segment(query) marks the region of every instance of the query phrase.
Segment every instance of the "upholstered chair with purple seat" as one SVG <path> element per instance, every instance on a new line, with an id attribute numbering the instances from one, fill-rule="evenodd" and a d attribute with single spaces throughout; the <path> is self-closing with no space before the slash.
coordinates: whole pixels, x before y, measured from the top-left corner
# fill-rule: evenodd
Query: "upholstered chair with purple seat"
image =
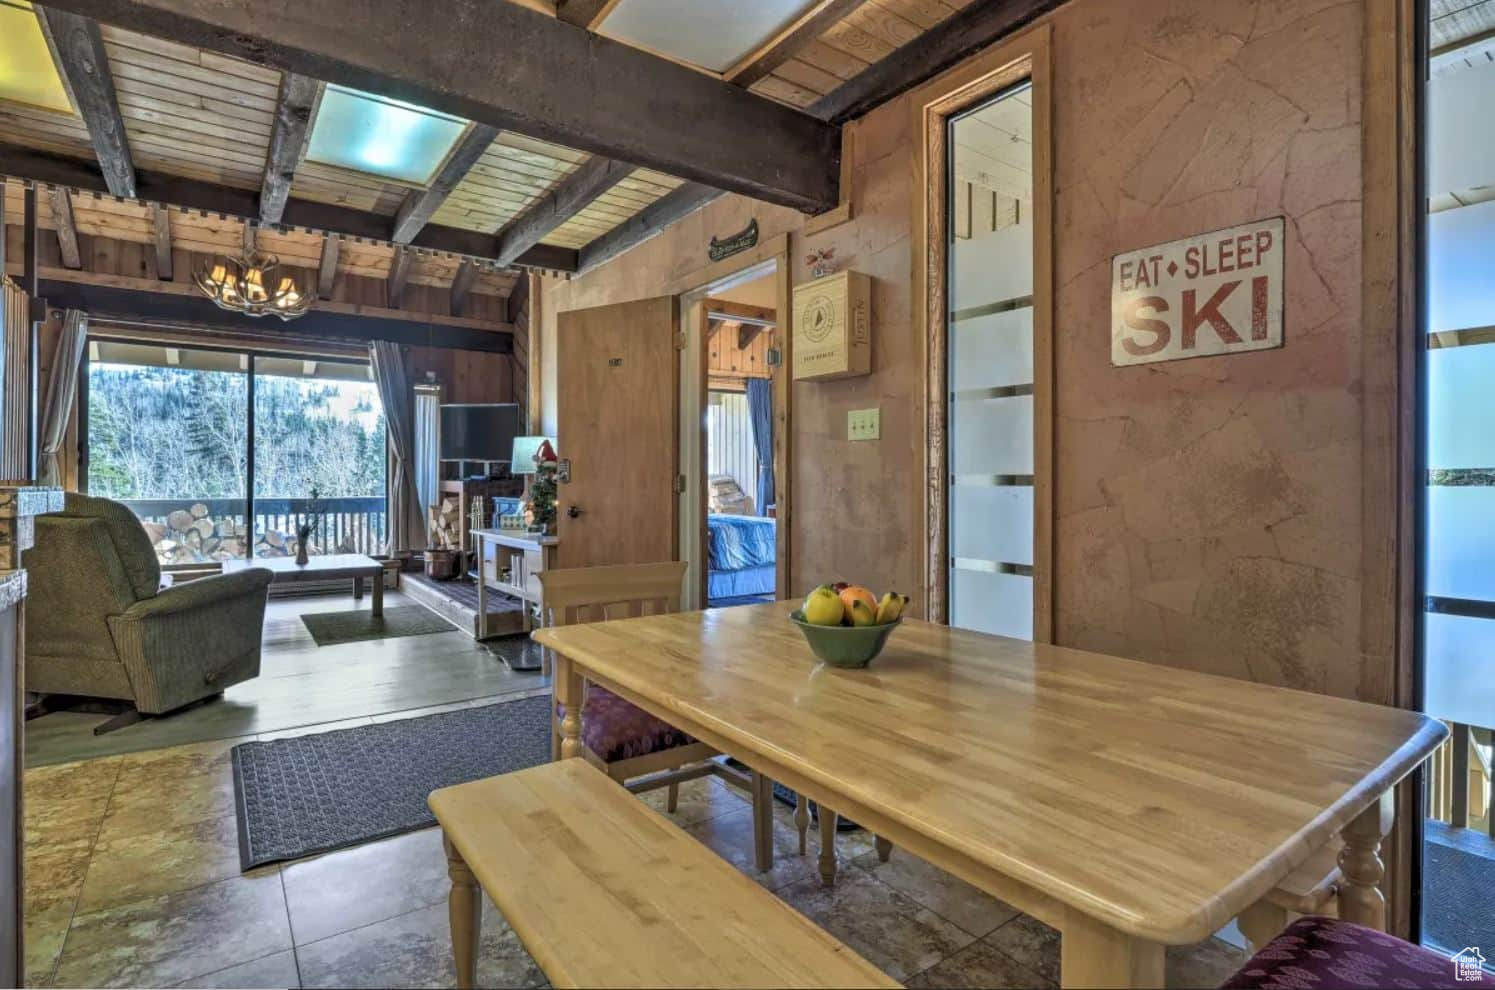
<path id="1" fill-rule="evenodd" d="M 1312 916 L 1297 920 L 1264 947 L 1222 985 L 1222 990 L 1370 990 L 1382 988 L 1404 988 L 1408 990 L 1474 987 L 1495 988 L 1495 980 L 1482 970 L 1479 950 L 1468 949 L 1454 957 L 1416 945 L 1372 929 L 1331 918 Z"/>
<path id="2" fill-rule="evenodd" d="M 751 771 L 744 772 L 720 760 L 720 752 L 600 686 L 588 684 L 581 710 L 583 757 L 635 792 L 667 787 L 667 811 L 677 811 L 679 784 L 710 774 L 746 791 L 753 803 L 756 867 L 761 870 L 772 868 L 772 783 Z M 542 586 L 542 616 L 547 625 L 568 625 L 679 611 L 685 562 L 551 570 L 537 574 Z M 565 714 L 556 704 L 552 737 L 553 749 L 559 745 L 559 725 Z"/>

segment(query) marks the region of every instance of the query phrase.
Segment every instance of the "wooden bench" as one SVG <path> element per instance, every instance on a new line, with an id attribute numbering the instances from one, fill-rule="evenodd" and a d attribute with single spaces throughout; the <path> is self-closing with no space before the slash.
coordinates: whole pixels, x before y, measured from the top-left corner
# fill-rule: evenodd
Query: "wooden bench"
<path id="1" fill-rule="evenodd" d="M 443 829 L 451 879 L 450 914 L 459 988 L 474 987 L 481 914 L 480 883 L 555 987 L 896 987 L 897 983 L 580 758 L 570 759 L 432 792 L 428 802 Z"/>

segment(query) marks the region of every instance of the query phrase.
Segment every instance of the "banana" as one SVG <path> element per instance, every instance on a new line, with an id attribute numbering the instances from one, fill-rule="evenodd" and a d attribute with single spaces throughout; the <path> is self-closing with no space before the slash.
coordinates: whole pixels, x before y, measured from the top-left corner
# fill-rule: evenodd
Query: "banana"
<path id="1" fill-rule="evenodd" d="M 900 617 L 909 599 L 905 596 L 892 592 L 886 592 L 878 605 L 875 620 L 877 624 L 885 624 L 897 621 Z"/>
<path id="2" fill-rule="evenodd" d="M 854 599 L 851 605 L 849 617 L 853 626 L 869 626 L 877 624 L 877 616 L 873 609 L 860 599 Z"/>

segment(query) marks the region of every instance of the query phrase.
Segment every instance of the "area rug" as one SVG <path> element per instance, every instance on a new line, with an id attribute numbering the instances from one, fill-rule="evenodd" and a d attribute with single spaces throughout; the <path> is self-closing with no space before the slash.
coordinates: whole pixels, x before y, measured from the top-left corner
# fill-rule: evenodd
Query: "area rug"
<path id="1" fill-rule="evenodd" d="M 293 859 L 423 828 L 436 823 L 425 802 L 432 790 L 537 765 L 550 759 L 550 696 L 545 695 L 468 709 L 277 740 L 239 744 L 232 751 L 241 869 Z"/>
<path id="2" fill-rule="evenodd" d="M 382 617 L 376 617 L 368 610 L 305 613 L 300 618 L 319 647 L 344 643 L 448 632 L 453 631 L 455 627 L 435 613 L 420 604 L 385 608 Z"/>

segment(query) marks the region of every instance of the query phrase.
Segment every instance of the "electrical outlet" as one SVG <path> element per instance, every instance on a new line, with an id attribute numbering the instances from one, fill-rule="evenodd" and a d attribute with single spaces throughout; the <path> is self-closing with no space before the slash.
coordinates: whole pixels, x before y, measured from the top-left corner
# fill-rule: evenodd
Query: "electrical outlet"
<path id="1" fill-rule="evenodd" d="M 875 407 L 870 409 L 854 410 L 848 412 L 847 439 L 854 441 L 878 440 L 880 436 L 880 409 Z"/>

